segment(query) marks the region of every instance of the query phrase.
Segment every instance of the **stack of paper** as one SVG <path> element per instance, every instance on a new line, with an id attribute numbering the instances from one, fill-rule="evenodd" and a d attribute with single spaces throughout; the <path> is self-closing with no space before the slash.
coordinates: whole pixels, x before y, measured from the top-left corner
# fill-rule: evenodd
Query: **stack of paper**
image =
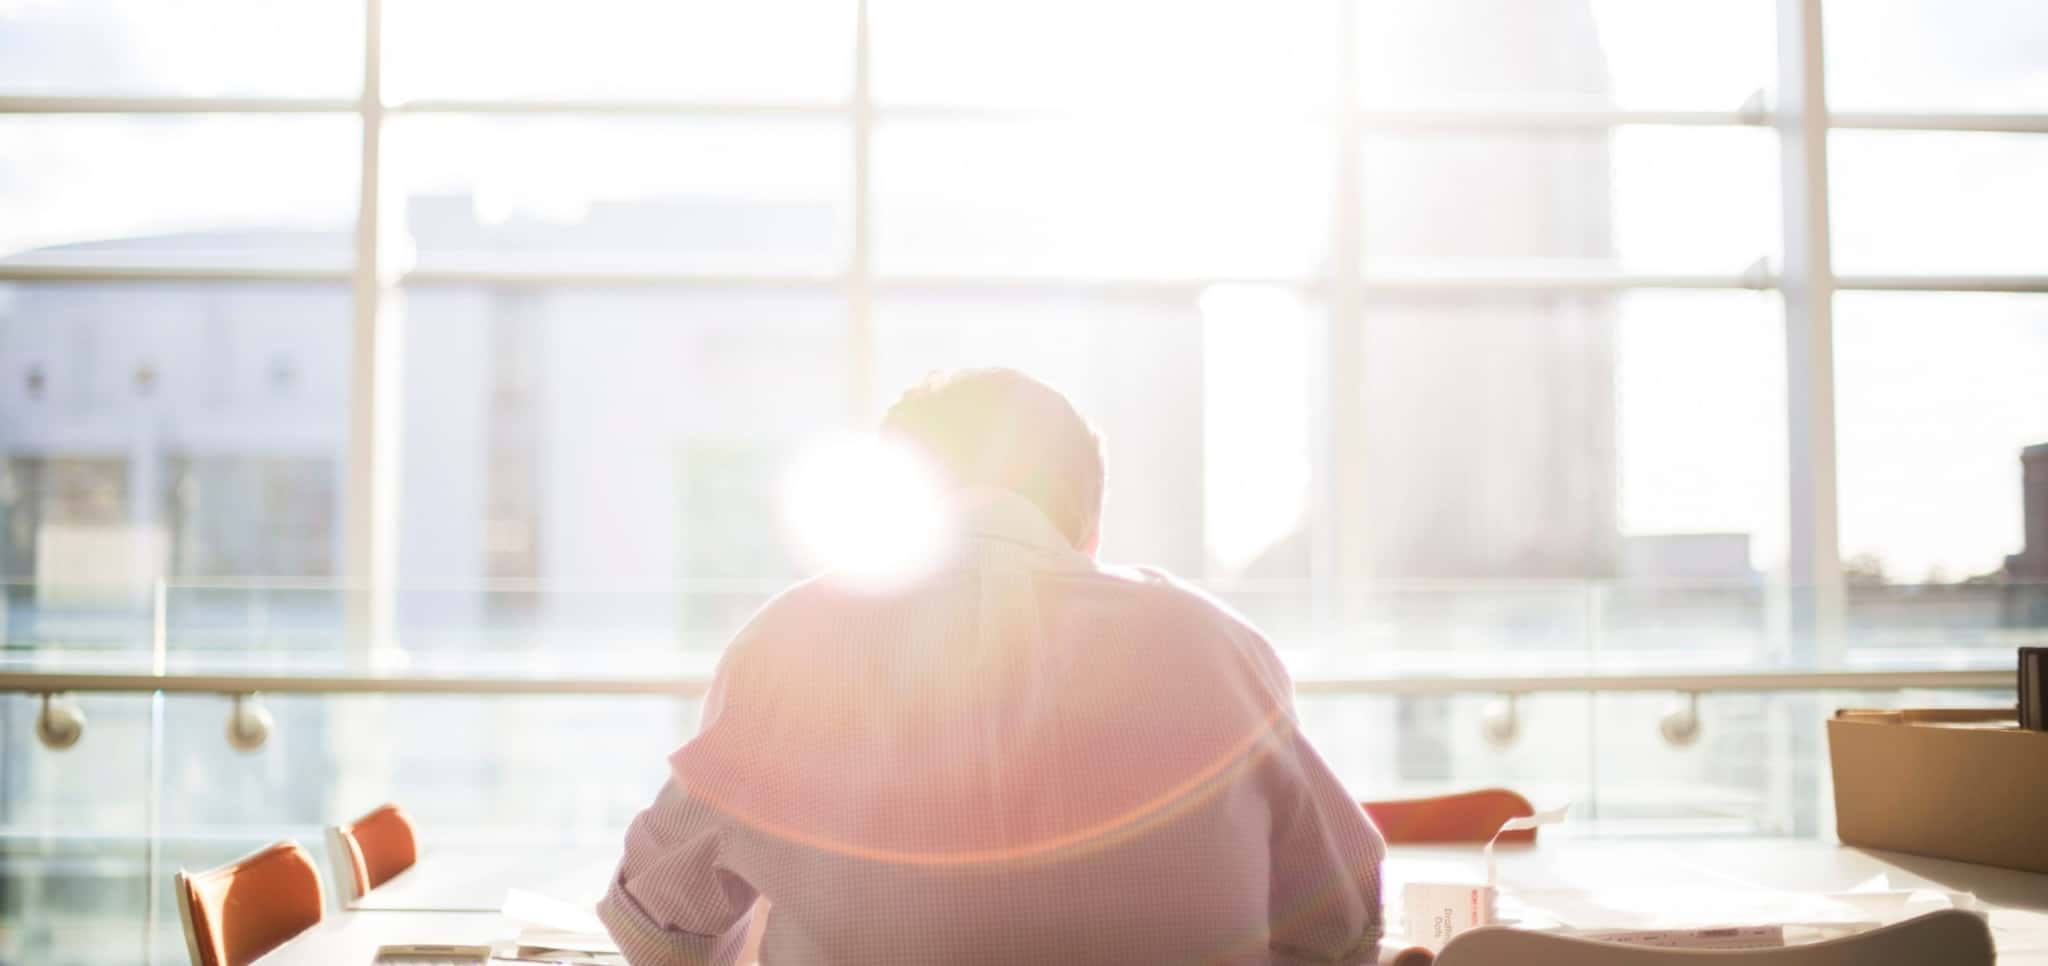
<path id="1" fill-rule="evenodd" d="M 591 908 L 564 902 L 534 893 L 515 889 L 508 890 L 504 907 L 505 918 L 518 928 L 515 955 L 517 959 L 593 966 L 624 966 L 626 961 Z"/>
<path id="2" fill-rule="evenodd" d="M 1648 888 L 1522 890 L 1515 898 L 1523 910 L 1524 925 L 1619 941 L 1701 948 L 1727 948 L 1798 944 L 1842 937 L 1942 909 L 1980 910 L 1974 895 L 1929 889 L 1893 890 L 1880 878 L 1843 893 L 1810 893 L 1755 887 L 1716 886 Z"/>

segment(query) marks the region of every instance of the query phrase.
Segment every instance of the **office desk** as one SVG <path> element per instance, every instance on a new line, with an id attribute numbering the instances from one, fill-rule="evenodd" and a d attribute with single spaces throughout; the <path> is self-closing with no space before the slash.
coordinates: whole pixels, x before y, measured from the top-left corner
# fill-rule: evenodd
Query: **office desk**
<path id="1" fill-rule="evenodd" d="M 2001 966 L 2048 966 L 2048 875 L 1844 846 L 1835 842 L 1809 839 L 1718 838 L 1576 838 L 1545 834 L 1534 847 L 1502 847 L 1496 852 L 1503 892 L 1530 896 L 1541 890 L 1577 889 L 1586 891 L 1706 887 L 1820 893 L 1848 892 L 1881 877 L 1892 891 L 1924 888 L 1973 893 L 1986 907 Z M 1484 873 L 1477 847 L 1403 848 L 1391 849 L 1382 892 L 1390 906 L 1397 904 L 1402 881 L 1467 880 Z M 1390 907 L 1389 929 L 1400 927 Z"/>
<path id="2" fill-rule="evenodd" d="M 1648 888 L 1703 885 L 1817 892 L 1846 892 L 1883 875 L 1892 889 L 1930 888 L 1973 893 L 1986 904 L 2001 966 L 2048 966 L 2048 875 L 1845 847 L 1833 842 L 1801 839 L 1705 838 L 1579 838 L 1548 834 L 1534 847 L 1503 847 L 1498 853 L 1502 885 L 1512 893 L 1540 889 L 1612 889 L 1618 884 Z M 478 943 L 511 936 L 513 930 L 496 911 L 457 911 L 501 902 L 505 888 L 522 888 L 560 899 L 591 901 L 602 891 L 616 856 L 559 849 L 429 852 L 419 865 L 371 895 L 368 907 L 340 912 L 263 960 L 264 964 L 368 964 L 379 944 L 409 942 Z M 1483 874 L 1478 847 L 1392 848 L 1385 874 L 1387 899 L 1398 900 L 1400 882 Z M 388 907 L 395 903 L 428 908 L 402 912 Z"/>
<path id="3" fill-rule="evenodd" d="M 602 897 L 619 859 L 618 844 L 577 848 L 556 847 L 483 849 L 479 848 L 435 849 L 424 852 L 414 866 L 349 905 L 350 910 L 466 912 L 496 912 L 502 909 L 508 887 L 591 906 Z"/>
<path id="4" fill-rule="evenodd" d="M 404 943 L 486 945 L 502 939 L 513 939 L 514 932 L 497 912 L 433 912 L 381 910 L 361 910 L 330 914 L 324 921 L 258 961 L 265 966 L 369 966 L 380 946 Z"/>
<path id="5" fill-rule="evenodd" d="M 487 848 L 463 846 L 427 849 L 415 865 L 261 960 L 267 966 L 357 966 L 371 963 L 379 946 L 406 943 L 485 944 L 514 938 L 518 929 L 500 915 L 508 889 L 516 888 L 591 907 L 601 897 L 618 860 L 617 846 Z"/>

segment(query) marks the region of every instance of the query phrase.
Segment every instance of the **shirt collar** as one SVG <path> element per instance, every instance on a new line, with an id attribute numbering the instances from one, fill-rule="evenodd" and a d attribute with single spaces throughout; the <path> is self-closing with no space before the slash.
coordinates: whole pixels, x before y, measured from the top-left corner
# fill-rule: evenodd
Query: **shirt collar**
<path id="1" fill-rule="evenodd" d="M 998 488 L 970 487 L 958 491 L 954 497 L 954 509 L 967 552 L 973 558 L 984 563 L 1006 561 L 1025 563 L 1035 569 L 1055 569 L 1087 565 L 1089 561 L 1034 503 L 1019 494 Z"/>

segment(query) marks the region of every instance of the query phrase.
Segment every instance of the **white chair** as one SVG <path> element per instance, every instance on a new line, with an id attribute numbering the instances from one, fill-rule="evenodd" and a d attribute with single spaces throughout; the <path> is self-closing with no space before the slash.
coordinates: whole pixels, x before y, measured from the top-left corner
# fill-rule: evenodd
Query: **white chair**
<path id="1" fill-rule="evenodd" d="M 1982 917 L 1958 910 L 1941 910 L 1852 936 L 1824 942 L 1770 949 L 1717 951 L 1655 948 L 1610 943 L 1502 927 L 1485 927 L 1455 936 L 1435 958 L 1435 966 L 1993 966 L 1995 955 L 1989 930 Z"/>

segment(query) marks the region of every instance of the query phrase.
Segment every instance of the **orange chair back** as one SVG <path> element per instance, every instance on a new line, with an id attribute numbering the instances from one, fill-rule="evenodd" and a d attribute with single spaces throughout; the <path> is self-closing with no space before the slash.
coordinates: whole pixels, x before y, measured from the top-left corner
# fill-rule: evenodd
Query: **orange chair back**
<path id="1" fill-rule="evenodd" d="M 317 870 L 309 853 L 293 841 L 278 843 L 227 865 L 198 873 L 180 871 L 176 878 L 180 910 L 194 966 L 245 966 L 323 920 L 324 900 Z"/>
<path id="2" fill-rule="evenodd" d="M 414 865 L 418 855 L 414 825 L 409 816 L 395 804 L 384 804 L 350 824 L 337 827 L 337 836 L 346 855 L 353 882 L 355 896 L 359 897 Z"/>
<path id="3" fill-rule="evenodd" d="M 1508 789 L 1493 788 L 1436 797 L 1366 802 L 1361 803 L 1389 844 L 1484 843 L 1493 837 L 1503 823 L 1513 817 L 1534 815 L 1534 807 L 1522 796 Z M 1536 829 L 1510 831 L 1500 835 L 1499 842 L 1535 842 Z"/>

